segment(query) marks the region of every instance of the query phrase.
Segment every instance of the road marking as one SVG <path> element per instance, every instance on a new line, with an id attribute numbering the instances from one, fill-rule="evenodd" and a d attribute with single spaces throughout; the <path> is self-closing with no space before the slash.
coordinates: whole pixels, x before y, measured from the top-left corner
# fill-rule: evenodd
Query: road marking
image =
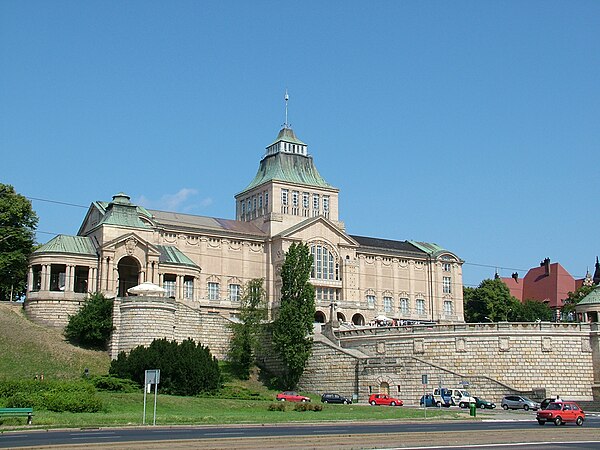
<path id="1" fill-rule="evenodd" d="M 234 435 L 238 435 L 243 436 L 244 434 L 243 432 L 239 432 L 235 431 L 237 432 L 222 432 L 206 433 L 203 435 L 208 436 L 215 436 Z"/>

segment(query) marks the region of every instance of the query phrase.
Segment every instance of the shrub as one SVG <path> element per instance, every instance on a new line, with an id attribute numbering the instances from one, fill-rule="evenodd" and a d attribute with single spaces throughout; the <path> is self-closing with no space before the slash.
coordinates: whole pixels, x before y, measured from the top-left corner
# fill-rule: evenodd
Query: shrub
<path id="1" fill-rule="evenodd" d="M 95 376 L 90 379 L 91 383 L 99 390 L 103 391 L 118 392 L 130 393 L 139 391 L 140 387 L 136 383 L 129 379 L 125 379 L 111 376 L 109 374 L 104 376 Z"/>
<path id="2" fill-rule="evenodd" d="M 322 411 L 323 407 L 319 404 L 303 403 L 297 403 L 294 408 L 294 411 L 302 412 L 307 411 L 316 411 L 314 412 Z"/>
<path id="3" fill-rule="evenodd" d="M 71 412 L 96 412 L 102 409 L 102 402 L 97 396 L 95 387 L 91 383 L 81 382 L 52 381 L 40 382 L 26 380 L 28 381 L 16 381 L 0 382 L 0 398 L 7 407 L 31 407 L 35 409 L 43 409 L 60 412 L 66 411 Z"/>
<path id="4" fill-rule="evenodd" d="M 189 396 L 207 392 L 216 392 L 221 386 L 221 374 L 218 362 L 211 354 L 209 348 L 200 344 L 196 345 L 193 340 L 188 339 L 179 344 L 175 341 L 168 341 L 164 338 L 152 342 L 149 347 L 137 346 L 128 355 L 123 352 L 119 354 L 117 359 L 112 361 L 109 374 L 116 377 L 130 379 L 142 386 L 145 380 L 145 370 L 154 369 L 160 370 L 160 382 L 159 387 L 163 393 L 177 395 Z"/>
<path id="5" fill-rule="evenodd" d="M 286 410 L 286 406 L 285 403 L 281 402 L 282 403 L 273 403 L 268 406 L 268 411 L 284 411 Z"/>
<path id="6" fill-rule="evenodd" d="M 87 348 L 102 350 L 106 350 L 109 338 L 113 328 L 112 313 L 113 301 L 104 297 L 101 293 L 94 293 L 87 298 L 82 308 L 74 315 L 70 317 L 64 332 L 68 341 L 74 344 Z"/>

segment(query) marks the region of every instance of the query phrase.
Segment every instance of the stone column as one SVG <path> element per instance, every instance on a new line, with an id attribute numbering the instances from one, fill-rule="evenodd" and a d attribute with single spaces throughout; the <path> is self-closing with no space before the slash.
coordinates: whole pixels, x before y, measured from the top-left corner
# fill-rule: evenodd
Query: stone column
<path id="1" fill-rule="evenodd" d="M 50 284 L 51 266 L 48 264 L 44 264 L 43 263 L 42 268 L 41 290 L 48 291 L 50 290 Z"/>
<path id="2" fill-rule="evenodd" d="M 74 290 L 75 278 L 75 266 L 71 265 L 67 265 L 66 270 L 67 274 L 66 275 L 66 283 L 65 290 L 71 292 L 75 291 Z"/>
<path id="3" fill-rule="evenodd" d="M 100 291 L 105 290 L 108 288 L 106 279 L 107 277 L 107 258 L 102 256 L 101 261 L 100 275 L 99 277 Z"/>
<path id="4" fill-rule="evenodd" d="M 27 289 L 27 292 L 31 292 L 33 288 L 33 270 L 32 266 L 29 266 L 28 269 Z"/>
<path id="5" fill-rule="evenodd" d="M 107 257 L 107 290 L 111 296 L 114 294 L 114 290 L 116 274 L 115 274 L 113 261 L 111 257 Z"/>

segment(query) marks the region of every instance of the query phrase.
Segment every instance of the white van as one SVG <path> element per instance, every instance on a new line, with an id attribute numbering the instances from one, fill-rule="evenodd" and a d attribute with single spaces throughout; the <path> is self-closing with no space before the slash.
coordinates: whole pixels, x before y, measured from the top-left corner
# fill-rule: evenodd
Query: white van
<path id="1" fill-rule="evenodd" d="M 475 398 L 471 396 L 469 392 L 463 389 L 449 389 L 451 396 L 453 404 L 457 405 L 461 408 L 468 408 L 470 403 L 476 403 Z"/>

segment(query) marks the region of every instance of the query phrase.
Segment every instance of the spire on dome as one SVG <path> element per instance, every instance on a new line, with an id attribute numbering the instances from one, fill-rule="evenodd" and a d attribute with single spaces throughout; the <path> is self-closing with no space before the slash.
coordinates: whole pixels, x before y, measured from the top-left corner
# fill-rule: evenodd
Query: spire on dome
<path id="1" fill-rule="evenodd" d="M 284 129 L 291 129 L 291 124 L 288 123 L 288 103 L 289 97 L 288 92 L 286 87 L 286 89 L 284 98 L 285 102 L 285 121 L 283 125 L 282 125 Z"/>

